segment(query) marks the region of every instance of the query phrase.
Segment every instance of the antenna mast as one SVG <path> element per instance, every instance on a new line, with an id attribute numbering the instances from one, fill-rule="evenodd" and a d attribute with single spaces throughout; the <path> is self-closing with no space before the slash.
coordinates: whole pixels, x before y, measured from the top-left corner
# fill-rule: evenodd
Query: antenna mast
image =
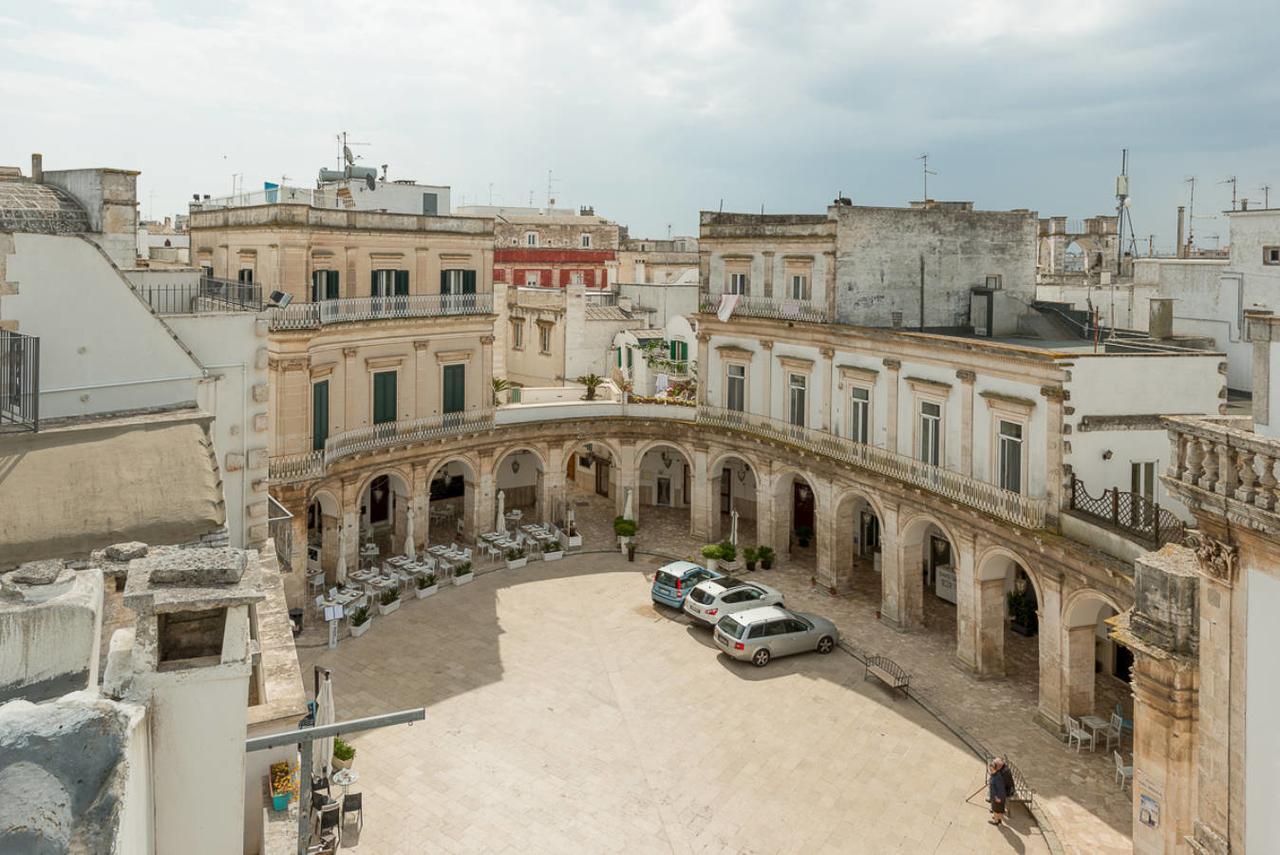
<path id="1" fill-rule="evenodd" d="M 1221 184 L 1230 184 L 1232 187 L 1232 199 L 1231 210 L 1235 211 L 1237 207 L 1237 178 L 1233 175 L 1222 181 L 1217 182 Z"/>
<path id="2" fill-rule="evenodd" d="M 928 154 L 925 153 L 915 159 L 922 160 L 923 185 L 924 193 L 923 201 L 929 202 L 928 189 L 928 175 L 937 175 L 937 172 L 933 171 L 928 168 Z"/>
<path id="3" fill-rule="evenodd" d="M 1263 184 L 1259 189 L 1264 193 L 1264 209 L 1269 207 L 1269 190 L 1271 189 L 1271 185 L 1267 184 Z"/>
<path id="4" fill-rule="evenodd" d="M 1192 176 L 1185 179 L 1185 183 L 1188 183 L 1190 187 L 1190 196 L 1188 214 L 1188 232 L 1186 240 L 1187 255 L 1190 256 L 1190 247 L 1194 245 L 1194 193 L 1196 181 L 1196 176 Z"/>

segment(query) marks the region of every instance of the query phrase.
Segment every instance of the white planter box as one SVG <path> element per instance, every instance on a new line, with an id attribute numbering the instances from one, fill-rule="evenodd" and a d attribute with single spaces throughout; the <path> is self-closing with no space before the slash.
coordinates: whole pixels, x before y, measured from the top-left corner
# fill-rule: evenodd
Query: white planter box
<path id="1" fill-rule="evenodd" d="M 706 559 L 706 569 L 712 572 L 717 572 L 718 568 L 718 559 Z"/>
<path id="2" fill-rule="evenodd" d="M 526 566 L 528 560 L 527 556 L 518 559 L 510 560 L 506 560 L 506 565 L 507 569 L 518 569 Z"/>
<path id="3" fill-rule="evenodd" d="M 403 600 L 398 600 L 389 605 L 379 603 L 378 606 L 379 615 L 386 616 L 398 610 Z"/>
<path id="4" fill-rule="evenodd" d="M 564 557 L 564 553 L 563 550 L 556 550 L 542 553 L 542 557 L 544 561 L 551 561 L 558 560 Z"/>
<path id="5" fill-rule="evenodd" d="M 574 535 L 568 537 L 568 547 L 581 547 L 583 542 L 582 535 Z"/>
<path id="6" fill-rule="evenodd" d="M 438 589 L 438 583 L 424 588 L 415 588 L 415 595 L 417 599 L 424 599 L 435 594 Z"/>
<path id="7" fill-rule="evenodd" d="M 459 586 L 471 583 L 474 578 L 474 573 L 468 573 L 461 576 L 454 576 L 452 582 L 454 586 Z"/>
<path id="8" fill-rule="evenodd" d="M 364 623 L 360 625 L 351 625 L 351 633 L 352 637 L 359 637 L 366 633 L 372 626 L 372 616 Z"/>

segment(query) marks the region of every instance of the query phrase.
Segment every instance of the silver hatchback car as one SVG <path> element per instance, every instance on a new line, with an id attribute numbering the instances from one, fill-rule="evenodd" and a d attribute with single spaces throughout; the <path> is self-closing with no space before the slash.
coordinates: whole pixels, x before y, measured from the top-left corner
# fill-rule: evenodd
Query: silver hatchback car
<path id="1" fill-rule="evenodd" d="M 708 628 L 712 627 L 726 614 L 744 611 L 767 605 L 784 605 L 782 592 L 761 583 L 743 581 L 733 577 L 722 577 L 704 581 L 696 585 L 684 600 L 683 609 L 688 616 L 698 623 Z"/>
<path id="2" fill-rule="evenodd" d="M 750 661 L 759 668 L 767 665 L 772 658 L 815 650 L 822 654 L 831 653 L 839 639 L 839 632 L 833 623 L 815 615 L 793 612 L 778 606 L 767 606 L 726 615 L 715 625 L 714 638 L 719 648 L 735 659 Z"/>

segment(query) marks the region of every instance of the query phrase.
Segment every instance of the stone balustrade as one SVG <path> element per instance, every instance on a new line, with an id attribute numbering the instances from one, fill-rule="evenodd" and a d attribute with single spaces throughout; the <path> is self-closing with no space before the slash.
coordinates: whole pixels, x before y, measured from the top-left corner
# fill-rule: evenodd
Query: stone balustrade
<path id="1" fill-rule="evenodd" d="M 334 324 L 395 319 L 490 314 L 493 309 L 493 293 L 376 296 L 338 299 L 292 304 L 271 309 L 270 325 L 273 331 L 312 329 Z"/>
<path id="2" fill-rule="evenodd" d="M 1165 476 L 1171 487 L 1192 488 L 1177 490 L 1195 504 L 1197 492 L 1216 495 L 1234 504 L 1237 513 L 1246 513 L 1260 521 L 1269 516 L 1268 525 L 1280 529 L 1280 516 L 1277 512 L 1280 482 L 1277 478 L 1276 467 L 1280 459 L 1280 440 L 1252 433 L 1252 420 L 1248 417 L 1201 417 L 1179 416 L 1166 418 L 1171 444 L 1170 464 Z"/>

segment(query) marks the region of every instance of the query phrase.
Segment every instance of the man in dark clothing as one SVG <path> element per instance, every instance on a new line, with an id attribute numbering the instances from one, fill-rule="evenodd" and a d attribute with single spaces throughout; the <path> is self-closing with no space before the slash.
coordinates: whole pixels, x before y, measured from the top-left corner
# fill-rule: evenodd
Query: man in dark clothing
<path id="1" fill-rule="evenodd" d="M 992 817 L 988 822 L 993 825 L 998 826 L 1003 823 L 1007 798 L 1013 794 L 1012 774 L 1002 759 L 998 758 L 993 758 L 988 768 L 989 780 L 989 798 L 991 805 Z"/>

